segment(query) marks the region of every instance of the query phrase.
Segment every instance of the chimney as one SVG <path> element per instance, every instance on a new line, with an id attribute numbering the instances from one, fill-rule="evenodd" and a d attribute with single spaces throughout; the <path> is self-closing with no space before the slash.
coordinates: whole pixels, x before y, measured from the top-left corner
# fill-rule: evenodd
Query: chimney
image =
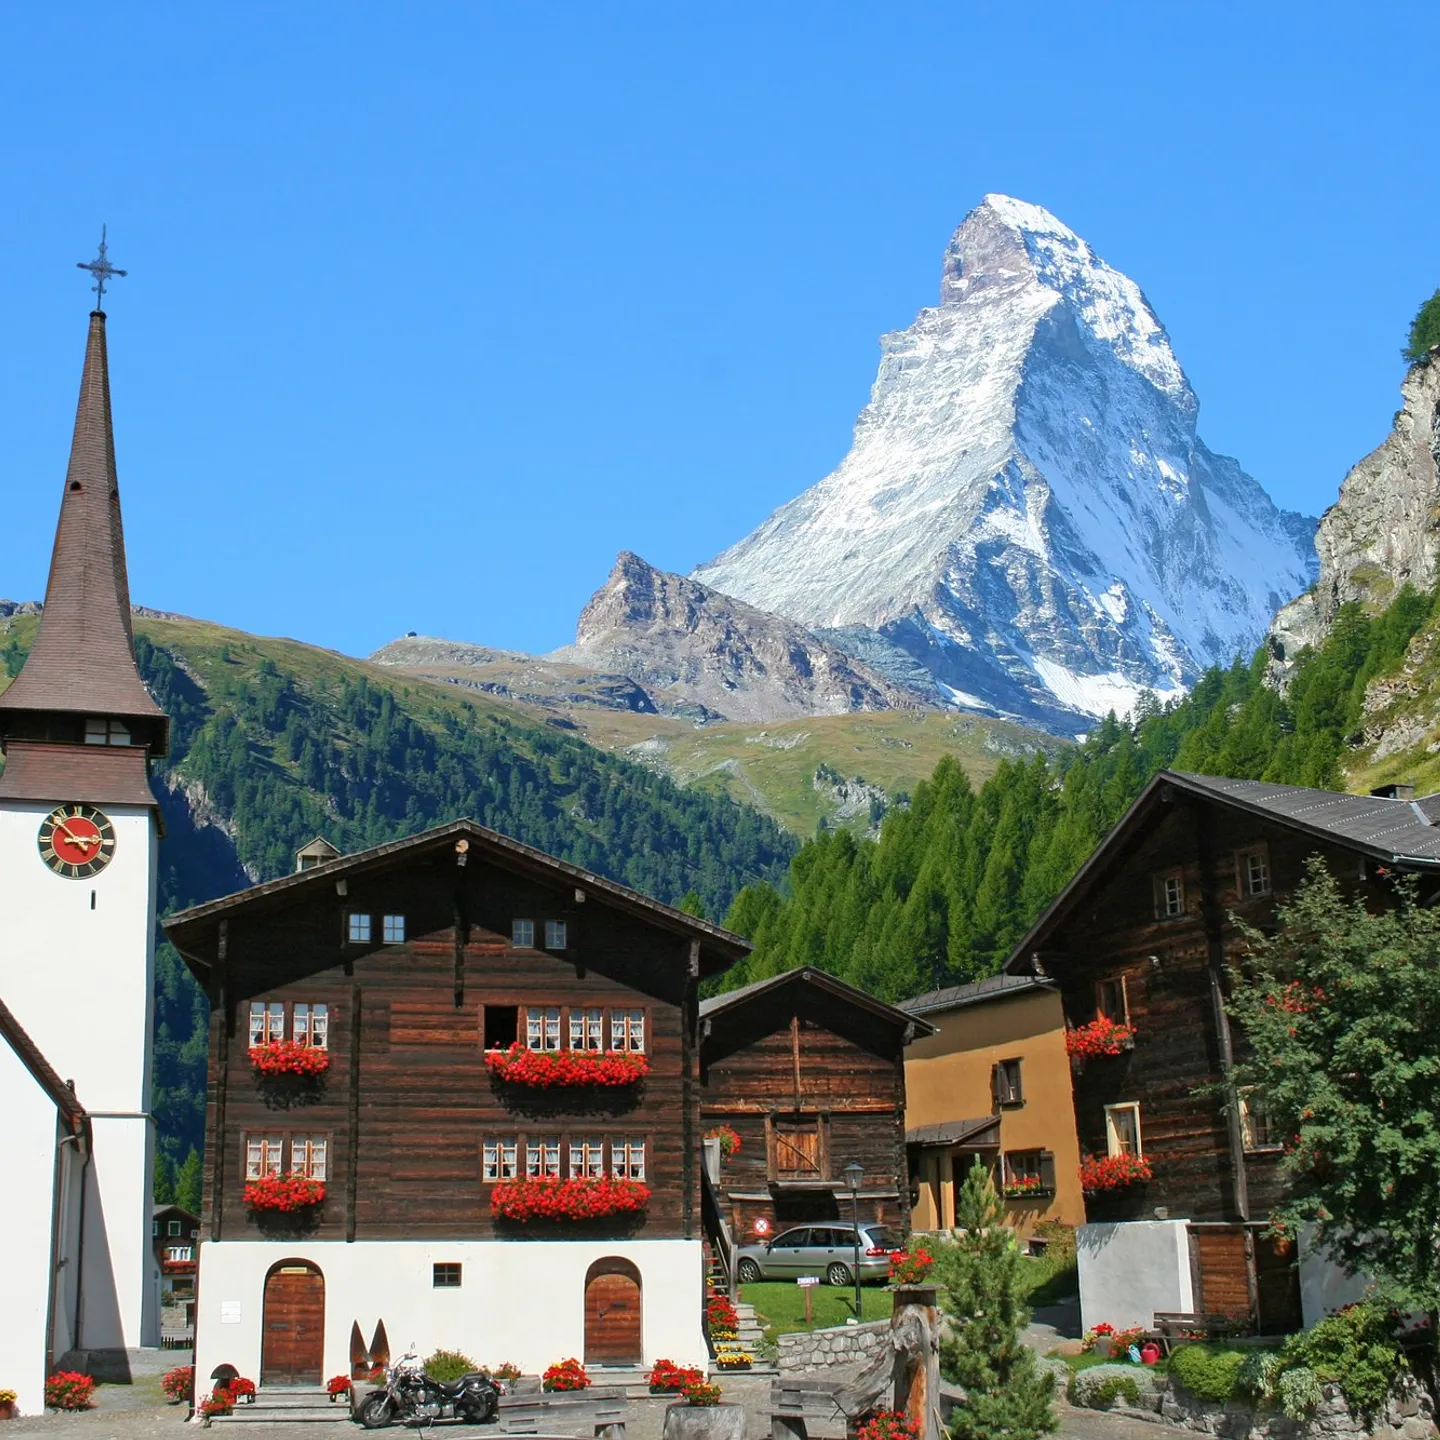
<path id="1" fill-rule="evenodd" d="M 335 846 L 322 837 L 317 837 L 296 852 L 296 872 L 302 872 L 311 870 L 339 857 L 341 853 Z"/>
<path id="2" fill-rule="evenodd" d="M 1369 792 L 1372 797 L 1395 800 L 1408 801 L 1413 800 L 1415 793 L 1415 784 L 1411 783 L 1391 783 L 1374 788 Z"/>

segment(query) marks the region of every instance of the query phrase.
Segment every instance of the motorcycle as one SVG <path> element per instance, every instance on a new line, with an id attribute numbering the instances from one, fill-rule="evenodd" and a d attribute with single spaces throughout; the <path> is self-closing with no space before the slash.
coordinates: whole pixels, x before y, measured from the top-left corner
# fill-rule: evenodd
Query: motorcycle
<path id="1" fill-rule="evenodd" d="M 385 1428 L 395 1423 L 426 1424 L 438 1419 L 455 1419 L 475 1424 L 486 1423 L 494 1419 L 505 1385 L 482 1372 L 471 1372 L 452 1382 L 439 1381 L 427 1375 L 413 1350 L 386 1367 L 384 1386 L 366 1398 L 358 1414 L 359 1423 L 366 1429 Z"/>

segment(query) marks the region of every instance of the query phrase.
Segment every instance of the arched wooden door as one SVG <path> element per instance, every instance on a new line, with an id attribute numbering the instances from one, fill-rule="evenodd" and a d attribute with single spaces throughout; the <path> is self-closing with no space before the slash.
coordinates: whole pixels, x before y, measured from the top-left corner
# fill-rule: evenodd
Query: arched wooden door
<path id="1" fill-rule="evenodd" d="M 584 1360 L 586 1364 L 637 1364 L 643 1359 L 641 1278 L 638 1269 L 628 1261 L 615 1256 L 592 1263 L 586 1275 L 584 1306 L 585 1335 Z"/>
<path id="2" fill-rule="evenodd" d="M 261 1383 L 271 1385 L 319 1385 L 323 1379 L 325 1283 L 322 1273 L 308 1261 L 292 1260 L 279 1263 L 268 1272 L 265 1284 L 262 1329 Z"/>

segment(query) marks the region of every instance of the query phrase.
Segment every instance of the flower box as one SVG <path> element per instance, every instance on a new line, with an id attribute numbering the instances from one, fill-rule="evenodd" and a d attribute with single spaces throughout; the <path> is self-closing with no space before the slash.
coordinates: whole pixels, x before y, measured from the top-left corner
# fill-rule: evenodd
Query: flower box
<path id="1" fill-rule="evenodd" d="M 649 1065 L 645 1053 L 626 1051 L 533 1050 L 518 1042 L 505 1049 L 485 1051 L 485 1062 L 494 1077 L 505 1083 L 540 1088 L 571 1087 L 619 1087 L 637 1083 L 648 1075 Z"/>
<path id="2" fill-rule="evenodd" d="M 651 1192 L 641 1181 L 603 1177 L 566 1179 L 546 1177 L 503 1182 L 492 1186 L 490 1201 L 492 1213 L 498 1218 L 517 1221 L 560 1219 L 578 1220 L 643 1212 L 647 1208 Z"/>
<path id="3" fill-rule="evenodd" d="M 542 1389 L 547 1392 L 583 1390 L 591 1385 L 590 1379 L 582 1364 L 578 1359 L 572 1357 L 551 1365 L 542 1374 Z"/>
<path id="4" fill-rule="evenodd" d="M 1001 1194 L 1008 1199 L 1046 1198 L 1054 1195 L 1054 1188 L 1038 1178 L 1013 1180 L 1005 1183 L 1001 1186 Z"/>
<path id="5" fill-rule="evenodd" d="M 1108 1017 L 1101 1016 L 1086 1024 L 1065 1029 L 1065 1042 L 1068 1055 L 1073 1059 L 1085 1059 L 1119 1055 L 1134 1046 L 1135 1031 L 1131 1026 L 1120 1024 Z"/>
<path id="6" fill-rule="evenodd" d="M 647 1383 L 652 1394 L 677 1394 L 685 1391 L 688 1386 L 705 1381 L 703 1372 L 695 1367 L 681 1366 L 668 1359 L 657 1360 L 649 1373 Z"/>
<path id="7" fill-rule="evenodd" d="M 351 1376 L 341 1374 L 330 1378 L 326 1384 L 326 1389 L 329 1400 L 333 1403 L 340 1398 L 350 1395 L 352 1388 Z"/>
<path id="8" fill-rule="evenodd" d="M 737 1349 L 719 1348 L 715 1353 L 715 1365 L 721 1370 L 748 1370 L 753 1366 L 754 1357 L 750 1353 Z"/>
<path id="9" fill-rule="evenodd" d="M 1082 1189 L 1086 1194 L 1095 1194 L 1123 1189 L 1134 1184 L 1147 1182 L 1153 1177 L 1149 1161 L 1142 1156 L 1121 1154 L 1110 1156 L 1086 1157 L 1079 1170 Z"/>
<path id="10" fill-rule="evenodd" d="M 741 1139 L 737 1131 L 731 1126 L 727 1124 L 720 1124 L 707 1131 L 704 1138 L 708 1140 L 719 1140 L 722 1159 L 728 1159 L 741 1149 Z"/>
<path id="11" fill-rule="evenodd" d="M 258 1179 L 248 1180 L 245 1185 L 244 1200 L 247 1207 L 255 1211 L 268 1212 L 295 1213 L 320 1204 L 325 1199 L 326 1187 L 323 1181 L 297 1175 L 269 1175 Z"/>
<path id="12" fill-rule="evenodd" d="M 291 1077 L 315 1078 L 324 1074 L 330 1066 L 330 1054 L 327 1048 L 285 1040 L 277 1040 L 250 1047 L 249 1053 L 252 1064 L 259 1075 L 265 1078 Z"/>
<path id="13" fill-rule="evenodd" d="M 889 1258 L 889 1278 L 892 1284 L 910 1286 L 922 1284 L 926 1281 L 934 1264 L 934 1257 L 921 1246 L 913 1251 L 900 1250 L 892 1253 Z"/>

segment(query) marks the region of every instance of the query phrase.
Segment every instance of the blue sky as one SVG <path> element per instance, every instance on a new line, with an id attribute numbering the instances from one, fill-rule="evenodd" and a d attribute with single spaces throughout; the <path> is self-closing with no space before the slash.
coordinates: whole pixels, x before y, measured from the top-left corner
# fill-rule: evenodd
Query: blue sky
<path id="1" fill-rule="evenodd" d="M 683 571 L 732 542 L 839 462 L 878 362 L 877 338 L 934 301 L 945 240 L 987 190 L 1046 205 L 1145 288 L 1199 394 L 1204 440 L 1239 459 L 1281 503 L 1319 513 L 1352 462 L 1382 438 L 1398 403 L 1399 349 L 1414 309 L 1440 282 L 1440 200 L 1430 179 L 1440 6 L 1429 4 L 803 4 L 354 4 L 11 8 L 0 58 L 0 596 L 42 593 L 78 379 L 88 297 L 79 271 L 106 220 L 114 262 L 131 270 L 109 303 L 112 375 L 133 593 L 140 602 L 363 654 L 406 629 L 533 650 L 561 645 L 622 547 Z"/>

